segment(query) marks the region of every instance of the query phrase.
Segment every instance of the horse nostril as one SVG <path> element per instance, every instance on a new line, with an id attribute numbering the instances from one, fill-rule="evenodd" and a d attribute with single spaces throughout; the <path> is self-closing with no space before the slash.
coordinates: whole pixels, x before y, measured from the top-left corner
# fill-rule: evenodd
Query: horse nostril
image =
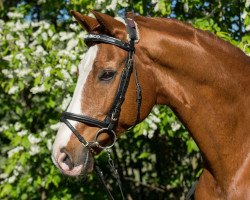
<path id="1" fill-rule="evenodd" d="M 63 148 L 62 150 L 61 148 L 61 153 L 58 159 L 58 162 L 61 168 L 66 171 L 73 169 L 74 166 L 72 158 L 68 152 Z"/>

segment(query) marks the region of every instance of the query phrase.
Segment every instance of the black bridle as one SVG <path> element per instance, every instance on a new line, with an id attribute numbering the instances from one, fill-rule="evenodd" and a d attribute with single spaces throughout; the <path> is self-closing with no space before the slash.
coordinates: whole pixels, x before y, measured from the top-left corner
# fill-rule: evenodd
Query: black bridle
<path id="1" fill-rule="evenodd" d="M 141 95 L 141 88 L 139 84 L 137 72 L 135 67 L 133 58 L 135 51 L 135 42 L 138 38 L 136 30 L 136 26 L 134 21 L 130 19 L 126 19 L 127 25 L 127 31 L 130 39 L 129 43 L 123 41 L 116 38 L 105 35 L 90 34 L 86 35 L 84 39 L 86 43 L 102 43 L 111 44 L 116 46 L 128 52 L 128 54 L 125 66 L 121 74 L 120 80 L 113 104 L 110 110 L 103 121 L 98 120 L 88 116 L 75 114 L 70 112 L 65 112 L 62 114 L 61 121 L 65 123 L 78 139 L 85 147 L 91 147 L 95 146 L 104 149 L 111 148 L 114 144 L 116 140 L 116 134 L 114 130 L 118 122 L 121 110 L 121 107 L 124 101 L 127 89 L 129 84 L 130 78 L 134 67 L 134 71 L 136 83 L 136 90 L 137 112 L 136 120 L 135 125 L 140 119 Z M 94 141 L 90 142 L 86 141 L 74 127 L 70 123 L 68 120 L 72 120 L 76 121 L 92 126 L 100 128 L 100 129 L 96 134 Z M 107 133 L 113 140 L 112 144 L 108 146 L 102 146 L 98 141 L 98 137 L 103 133 Z"/>
<path id="2" fill-rule="evenodd" d="M 69 112 L 65 112 L 62 114 L 61 121 L 65 123 L 83 145 L 84 147 L 89 148 L 94 152 L 93 147 L 97 147 L 103 149 L 108 153 L 109 159 L 108 161 L 112 171 L 118 183 L 121 194 L 124 200 L 124 197 L 121 186 L 121 182 L 117 171 L 114 166 L 113 160 L 111 158 L 109 149 L 114 145 L 116 141 L 116 137 L 115 128 L 119 119 L 120 114 L 122 105 L 125 99 L 126 92 L 129 84 L 131 75 L 134 69 L 135 80 L 136 88 L 136 95 L 137 109 L 136 120 L 134 125 L 138 123 L 140 119 L 140 112 L 142 96 L 135 64 L 133 58 L 135 51 L 135 42 L 138 38 L 135 22 L 131 19 L 126 19 L 127 28 L 127 32 L 129 36 L 129 43 L 110 36 L 105 35 L 89 34 L 84 37 L 85 43 L 102 43 L 111 44 L 116 46 L 128 52 L 128 54 L 125 65 L 121 74 L 119 84 L 116 93 L 114 101 L 110 110 L 103 121 L 87 116 L 83 115 L 79 115 L 74 113 Z M 74 127 L 70 124 L 69 120 L 80 122 L 91 126 L 100 128 L 97 132 L 95 136 L 94 141 L 86 141 Z M 105 182 L 103 174 L 100 168 L 95 164 L 95 170 L 107 193 L 110 200 L 114 200 L 114 199 Z M 98 138 L 102 133 L 106 133 L 113 139 L 112 143 L 108 146 L 103 146 L 98 142 Z"/>

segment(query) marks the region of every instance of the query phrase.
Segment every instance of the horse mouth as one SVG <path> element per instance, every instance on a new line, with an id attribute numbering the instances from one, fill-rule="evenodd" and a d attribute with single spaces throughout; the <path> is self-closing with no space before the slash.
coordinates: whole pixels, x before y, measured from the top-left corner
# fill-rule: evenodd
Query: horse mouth
<path id="1" fill-rule="evenodd" d="M 69 162 L 69 158 L 66 157 L 66 154 L 60 154 L 60 155 L 56 160 L 52 155 L 52 160 L 55 165 L 60 171 L 62 173 L 65 175 L 73 177 L 82 176 L 84 176 L 92 172 L 94 167 L 94 158 L 90 149 L 84 149 L 83 154 L 79 156 L 83 157 L 79 159 L 79 161 L 74 164 L 75 163 L 70 160 Z"/>

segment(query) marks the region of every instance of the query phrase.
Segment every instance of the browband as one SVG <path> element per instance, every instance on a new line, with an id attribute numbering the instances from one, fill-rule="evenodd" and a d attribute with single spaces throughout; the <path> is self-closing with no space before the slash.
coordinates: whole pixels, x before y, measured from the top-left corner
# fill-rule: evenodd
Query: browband
<path id="1" fill-rule="evenodd" d="M 131 45 L 128 43 L 122 41 L 113 37 L 111 37 L 106 35 L 88 34 L 84 37 L 84 41 L 86 42 L 90 42 L 105 43 L 115 45 L 127 51 L 133 51 L 133 49 L 131 49 Z"/>

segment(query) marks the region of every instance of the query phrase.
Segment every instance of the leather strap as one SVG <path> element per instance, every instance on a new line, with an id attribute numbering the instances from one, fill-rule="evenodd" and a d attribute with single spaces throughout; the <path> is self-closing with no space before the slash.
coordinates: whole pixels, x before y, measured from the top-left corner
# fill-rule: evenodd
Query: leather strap
<path id="1" fill-rule="evenodd" d="M 90 42 L 101 43 L 105 43 L 114 45 L 119 47 L 127 51 L 131 51 L 131 47 L 130 44 L 127 43 L 113 37 L 111 37 L 106 35 L 88 34 L 84 37 L 84 41 L 87 43 Z"/>

